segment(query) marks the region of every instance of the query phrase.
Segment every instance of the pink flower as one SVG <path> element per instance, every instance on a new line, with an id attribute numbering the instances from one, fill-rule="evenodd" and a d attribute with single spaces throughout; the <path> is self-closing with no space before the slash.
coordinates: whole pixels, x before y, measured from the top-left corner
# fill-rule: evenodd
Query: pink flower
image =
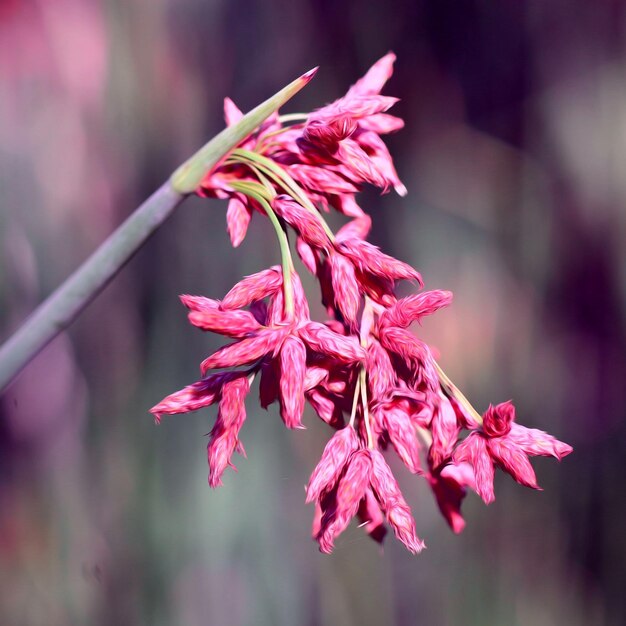
<path id="1" fill-rule="evenodd" d="M 428 479 L 442 514 L 454 532 L 458 534 L 465 528 L 465 521 L 461 514 L 461 504 L 467 492 L 467 486 L 475 490 L 475 481 L 473 469 L 467 462 L 458 464 L 448 464 L 429 474 Z"/>
<path id="2" fill-rule="evenodd" d="M 452 300 L 452 293 L 448 291 L 428 291 L 406 297 L 399 300 L 392 306 L 382 313 L 379 320 L 379 324 L 381 328 L 388 327 L 393 327 L 406 328 L 415 321 L 420 321 L 422 317 L 433 314 L 438 310 L 449 305 Z"/>
<path id="3" fill-rule="evenodd" d="M 489 407 L 482 419 L 441 370 L 428 345 L 412 333 L 408 327 L 451 303 L 452 293 L 435 289 L 397 299 L 396 282 L 404 280 L 423 285 L 419 272 L 365 240 L 373 224 L 354 196 L 365 184 L 406 194 L 381 135 L 401 129 L 403 121 L 386 112 L 398 99 L 380 94 L 392 71 L 395 57 L 391 52 L 379 61 L 338 100 L 304 117 L 272 115 L 203 178 L 197 195 L 227 199 L 226 222 L 233 247 L 244 240 L 253 212 L 270 219 L 277 236 L 281 265 L 246 276 L 220 300 L 190 295 L 180 296 L 193 326 L 234 339 L 201 362 L 202 379 L 168 396 L 151 409 L 157 422 L 165 414 L 184 413 L 219 403 L 208 447 L 209 485 L 218 487 L 235 451 L 246 455 L 238 434 L 246 418 L 245 399 L 255 378 L 259 379 L 259 403 L 264 409 L 277 402 L 285 426 L 301 430 L 306 400 L 324 422 L 334 430 L 306 487 L 306 501 L 315 503 L 313 534 L 323 552 L 331 552 L 337 538 L 356 516 L 371 538 L 381 543 L 386 533 L 385 521 L 411 553 L 419 553 L 425 545 L 416 535 L 414 518 L 381 451 L 391 448 L 411 473 L 424 478 L 446 520 L 456 534 L 465 526 L 460 507 L 469 487 L 489 503 L 494 499 L 494 468 L 501 467 L 522 484 L 538 488 L 528 456 L 549 455 L 561 460 L 572 448 L 541 431 L 518 426 L 511 402 Z M 294 266 L 289 241 L 293 233 L 298 256 L 317 281 L 327 319 L 312 319 L 307 294 Z M 322 215 L 334 209 L 348 218 L 334 235 Z M 243 114 L 230 99 L 224 100 L 224 114 L 227 125 L 238 123 Z M 460 440 L 463 429 L 472 431 L 464 440 Z"/>
<path id="4" fill-rule="evenodd" d="M 247 231 L 252 215 L 252 210 L 248 202 L 245 202 L 240 194 L 235 194 L 229 201 L 227 212 L 227 228 L 233 247 L 238 247 L 243 241 L 246 235 Z"/>
<path id="5" fill-rule="evenodd" d="M 389 467 L 378 450 L 371 450 L 370 454 L 372 461 L 371 484 L 372 490 L 397 538 L 406 546 L 409 551 L 415 554 L 421 551 L 426 546 L 416 535 L 415 524 L 409 507 L 401 494 L 399 487 Z"/>
<path id="6" fill-rule="evenodd" d="M 319 499 L 322 493 L 331 491 L 337 482 L 350 456 L 358 447 L 358 439 L 353 427 L 346 427 L 339 431 L 330 439 L 325 448 L 318 464 L 312 474 L 306 490 L 307 494 L 306 503 Z"/>
<path id="7" fill-rule="evenodd" d="M 238 438 L 239 432 L 246 418 L 245 399 L 250 387 L 248 377 L 241 377 L 228 382 L 223 385 L 217 420 L 211 432 L 211 438 L 207 448 L 210 469 L 209 482 L 211 487 L 216 487 L 222 485 L 221 476 L 228 465 L 232 466 L 231 459 L 233 453 L 236 449 L 245 456 L 244 449 Z"/>
<path id="8" fill-rule="evenodd" d="M 225 383 L 246 375 L 243 371 L 218 373 L 185 387 L 181 390 L 169 395 L 149 411 L 154 414 L 156 421 L 159 423 L 163 414 L 178 414 L 196 410 L 211 405 L 221 398 L 222 389 Z"/>
<path id="9" fill-rule="evenodd" d="M 493 485 L 494 467 L 498 466 L 512 476 L 518 483 L 539 490 L 534 472 L 527 455 L 553 455 L 559 460 L 571 452 L 571 447 L 540 431 L 536 431 L 513 424 L 515 410 L 511 402 L 506 402 L 490 408 L 484 413 L 482 432 L 474 432 L 458 445 L 453 456 L 456 463 L 467 462 L 473 467 L 476 481 L 476 490 L 486 503 L 494 501 Z M 515 425 L 515 436 L 510 436 Z"/>
<path id="10" fill-rule="evenodd" d="M 280 354 L 280 372 L 281 417 L 288 428 L 303 428 L 301 421 L 304 409 L 304 389 L 306 362 L 306 349 L 302 341 L 294 336 L 288 336 L 284 342 Z"/>
<path id="11" fill-rule="evenodd" d="M 324 511 L 321 522 L 321 527 L 317 538 L 322 552 L 328 553 L 332 551 L 334 539 L 348 526 L 351 519 L 356 516 L 362 499 L 364 498 L 370 482 L 370 476 L 372 469 L 372 461 L 368 450 L 362 449 L 352 453 L 347 461 L 344 473 L 337 485 L 333 506 L 327 506 Z"/>
<path id="12" fill-rule="evenodd" d="M 228 292 L 219 305 L 223 309 L 238 309 L 247 306 L 253 302 L 262 300 L 264 298 L 273 295 L 281 289 L 283 284 L 282 273 L 280 267 L 276 266 L 246 277 L 238 283 Z"/>
<path id="13" fill-rule="evenodd" d="M 387 532 L 384 522 L 384 516 L 371 488 L 365 490 L 365 494 L 360 503 L 357 514 L 362 526 L 371 538 L 378 543 L 382 543 Z"/>
<path id="14" fill-rule="evenodd" d="M 381 422 L 385 433 L 388 437 L 399 457 L 412 473 L 417 474 L 423 473 L 421 468 L 420 459 L 420 445 L 418 440 L 414 423 L 409 414 L 397 403 L 392 402 L 378 409 L 381 418 Z"/>

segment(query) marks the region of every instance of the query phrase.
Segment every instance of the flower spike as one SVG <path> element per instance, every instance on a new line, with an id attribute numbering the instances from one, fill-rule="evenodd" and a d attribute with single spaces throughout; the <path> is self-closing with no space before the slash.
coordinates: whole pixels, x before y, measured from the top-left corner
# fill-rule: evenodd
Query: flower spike
<path id="1" fill-rule="evenodd" d="M 385 55 L 340 99 L 309 114 L 278 115 L 275 111 L 279 98 L 287 98 L 312 78 L 313 70 L 284 90 L 253 126 L 229 98 L 223 105 L 230 138 L 237 131 L 237 147 L 217 166 L 206 172 L 202 152 L 174 177 L 179 190 L 227 200 L 226 228 L 234 248 L 242 243 L 253 215 L 268 217 L 275 231 L 281 263 L 241 279 L 221 300 L 189 295 L 180 296 L 192 326 L 233 339 L 201 362 L 203 379 L 168 396 L 151 409 L 157 421 L 163 416 L 219 405 L 208 447 L 209 484 L 218 487 L 235 451 L 245 456 L 239 433 L 246 418 L 245 399 L 255 376 L 259 373 L 259 402 L 264 409 L 276 402 L 285 427 L 302 430 L 306 402 L 333 431 L 306 486 L 306 502 L 315 504 L 313 535 L 323 553 L 330 553 L 354 517 L 372 539 L 382 543 L 389 526 L 399 541 L 414 555 L 424 550 L 410 508 L 382 451 L 398 457 L 406 469 L 430 489 L 446 522 L 456 534 L 466 526 L 460 507 L 469 489 L 488 503 L 493 502 L 495 469 L 502 469 L 524 486 L 540 489 L 529 456 L 552 456 L 561 461 L 573 448 L 542 431 L 517 425 L 512 401 L 490 406 L 481 416 L 441 369 L 428 345 L 411 332 L 411 325 L 451 304 L 452 292 L 441 290 L 424 291 L 397 299 L 395 288 L 399 280 L 423 287 L 422 276 L 411 266 L 387 254 L 366 240 L 373 223 L 354 198 L 365 185 L 406 194 L 381 135 L 402 129 L 403 121 L 387 112 L 398 100 L 380 93 L 392 74 L 395 54 Z M 292 258 L 293 241 L 299 257 L 318 284 L 327 319 L 313 319 L 306 292 Z M 334 234 L 324 216 L 334 209 L 346 218 L 344 225 Z"/>

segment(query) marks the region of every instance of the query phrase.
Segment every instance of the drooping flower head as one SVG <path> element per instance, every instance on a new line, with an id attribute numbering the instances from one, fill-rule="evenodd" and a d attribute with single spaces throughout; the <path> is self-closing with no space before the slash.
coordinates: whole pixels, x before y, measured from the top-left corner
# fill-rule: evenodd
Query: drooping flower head
<path id="1" fill-rule="evenodd" d="M 364 185 L 406 194 L 382 137 L 403 127 L 403 121 L 387 112 L 398 100 L 380 93 L 393 71 L 394 54 L 384 56 L 341 98 L 308 114 L 272 115 L 205 177 L 196 193 L 227 200 L 226 227 L 234 247 L 244 242 L 250 221 L 256 214 L 268 218 L 275 230 L 281 263 L 241 279 L 221 300 L 189 295 L 180 296 L 193 327 L 227 337 L 230 341 L 201 362 L 202 379 L 166 397 L 151 410 L 156 419 L 218 404 L 217 415 L 208 444 L 209 484 L 219 487 L 235 452 L 246 455 L 239 433 L 246 418 L 245 400 L 258 377 L 261 408 L 277 403 L 283 423 L 290 429 L 303 429 L 308 418 L 305 408 L 307 402 L 333 432 L 306 487 L 306 502 L 315 503 L 313 534 L 323 552 L 330 552 L 353 518 L 357 517 L 368 536 L 382 543 L 388 526 L 411 553 L 422 551 L 411 510 L 382 451 L 393 450 L 409 472 L 425 480 L 450 528 L 458 534 L 465 525 L 460 506 L 469 488 L 489 503 L 494 499 L 493 478 L 498 467 L 525 486 L 539 488 L 528 456 L 549 455 L 562 459 L 572 448 L 543 432 L 517 425 L 512 402 L 489 407 L 481 417 L 443 372 L 428 346 L 410 331 L 411 325 L 451 304 L 452 293 L 440 290 L 425 291 L 398 299 L 394 290 L 399 280 L 423 287 L 422 277 L 412 266 L 385 253 L 366 240 L 372 221 L 355 200 Z M 307 295 L 292 262 L 292 246 L 318 283 L 327 319 L 312 320 Z M 349 219 L 335 234 L 322 215 L 333 209 Z M 243 114 L 228 97 L 223 104 L 227 126 L 236 123 Z M 291 246 L 288 233 L 296 237 Z"/>

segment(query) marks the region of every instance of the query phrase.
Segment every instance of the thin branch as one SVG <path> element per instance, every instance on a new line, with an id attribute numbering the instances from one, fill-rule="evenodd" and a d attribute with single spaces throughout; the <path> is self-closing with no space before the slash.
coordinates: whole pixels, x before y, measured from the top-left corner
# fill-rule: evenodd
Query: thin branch
<path id="1" fill-rule="evenodd" d="M 155 192 L 109 236 L 101 246 L 59 287 L 36 309 L 19 329 L 0 348 L 0 393 L 27 364 L 55 337 L 71 323 L 98 293 L 104 288 L 165 220 L 170 216 L 186 195 L 195 191 L 206 174 L 235 147 L 266 119 L 308 83 L 315 74 L 315 68 L 294 81 L 244 116 L 239 122 L 223 130 L 173 173 L 170 179 Z"/>

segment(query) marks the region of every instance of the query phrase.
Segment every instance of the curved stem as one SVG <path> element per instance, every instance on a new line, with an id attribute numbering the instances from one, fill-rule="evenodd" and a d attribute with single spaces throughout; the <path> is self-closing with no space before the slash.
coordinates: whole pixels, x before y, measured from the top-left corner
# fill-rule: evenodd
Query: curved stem
<path id="1" fill-rule="evenodd" d="M 188 194 L 194 192 L 209 171 L 268 117 L 307 84 L 316 72 L 315 68 L 294 81 L 248 113 L 237 123 L 223 130 L 174 172 L 168 181 L 155 192 L 58 288 L 41 304 L 18 331 L 12 335 L 0 349 L 0 392 L 4 389 L 30 360 L 58 334 L 66 328 L 119 271 L 148 238 L 167 218 Z"/>
<path id="2" fill-rule="evenodd" d="M 245 163 L 260 170 L 274 181 L 313 215 L 319 221 L 331 242 L 334 242 L 335 238 L 333 231 L 299 185 L 287 171 L 275 162 L 264 155 L 251 151 L 238 148 L 233 151 L 228 160 L 235 163 Z"/>
<path id="3" fill-rule="evenodd" d="M 356 380 L 351 413 L 349 424 L 350 427 L 353 427 L 355 421 L 360 391 L 361 380 L 359 376 Z"/>
<path id="4" fill-rule="evenodd" d="M 233 181 L 230 185 L 232 189 L 250 197 L 257 201 L 265 211 L 276 233 L 279 244 L 281 256 L 281 263 L 283 275 L 283 287 L 285 310 L 287 316 L 292 318 L 294 311 L 294 306 L 292 280 L 291 275 L 294 270 L 293 262 L 287 236 L 270 204 L 271 196 L 265 186 L 258 183 Z"/>
<path id="5" fill-rule="evenodd" d="M 455 386 L 436 361 L 435 362 L 435 366 L 438 373 L 441 387 L 443 391 L 448 397 L 453 399 L 463 406 L 479 424 L 482 424 L 483 420 L 482 416 L 480 415 L 461 391 Z"/>
<path id="6" fill-rule="evenodd" d="M 291 275 L 294 270 L 293 262 L 289 246 L 288 238 L 271 206 L 266 200 L 259 198 L 260 202 L 267 214 L 276 232 L 279 243 L 281 255 L 281 263 L 283 271 L 283 281 L 284 293 L 285 311 L 288 318 L 293 317 L 294 309 L 294 304 L 292 280 Z"/>
<path id="7" fill-rule="evenodd" d="M 368 401 L 367 390 L 366 373 L 365 368 L 361 368 L 360 375 L 361 403 L 362 402 L 363 417 L 367 434 L 368 448 L 374 449 L 374 441 L 371 428 Z"/>

